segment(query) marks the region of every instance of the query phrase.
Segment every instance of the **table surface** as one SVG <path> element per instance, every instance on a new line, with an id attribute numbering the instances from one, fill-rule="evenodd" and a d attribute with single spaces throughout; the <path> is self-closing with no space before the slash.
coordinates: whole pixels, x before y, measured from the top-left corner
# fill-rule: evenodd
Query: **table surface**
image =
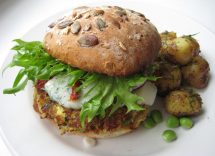
<path id="1" fill-rule="evenodd" d="M 36 0 L 38 1 L 32 0 L 0 0 L 0 27 L 1 25 L 0 34 L 0 66 L 2 65 L 5 58 L 9 50 L 12 45 L 12 39 L 19 38 L 23 35 L 35 25 L 41 21 L 56 13 L 57 12 L 71 8 L 75 6 L 81 5 L 85 5 L 89 3 L 89 1 L 85 0 L 72 1 L 64 0 Z M 147 3 L 151 3 L 173 9 L 193 19 L 210 30 L 211 32 L 215 33 L 215 19 L 213 15 L 215 8 L 215 1 L 211 0 L 177 0 L 140 0 L 140 4 Z M 5 145 L 1 137 L 0 138 L 0 156 L 11 156 L 10 152 Z M 91 2 L 95 3 L 101 0 L 91 0 Z"/>

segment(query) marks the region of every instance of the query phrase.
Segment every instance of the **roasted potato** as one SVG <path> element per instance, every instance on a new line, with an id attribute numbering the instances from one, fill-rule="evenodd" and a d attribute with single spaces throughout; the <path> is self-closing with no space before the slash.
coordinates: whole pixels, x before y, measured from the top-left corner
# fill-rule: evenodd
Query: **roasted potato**
<path id="1" fill-rule="evenodd" d="M 202 102 L 201 98 L 197 93 L 193 93 L 193 92 L 189 90 L 182 89 L 180 90 L 176 90 L 171 92 L 166 96 L 165 101 L 165 108 L 167 112 L 171 114 L 179 117 L 184 116 L 191 116 L 196 115 L 200 113 L 202 109 Z"/>
<path id="2" fill-rule="evenodd" d="M 169 40 L 173 39 L 177 37 L 175 32 L 170 32 L 167 31 L 160 33 L 161 41 L 164 42 L 167 40 Z"/>
<path id="3" fill-rule="evenodd" d="M 182 67 L 181 69 L 182 73 L 183 81 L 184 82 L 189 85 L 196 88 L 203 88 L 207 86 L 209 78 L 209 70 L 210 70 L 208 62 L 202 57 L 200 56 L 195 56 L 192 60 L 188 65 Z"/>
<path id="4" fill-rule="evenodd" d="M 164 95 L 169 92 L 169 91 L 174 90 L 180 87 L 181 83 L 181 79 L 182 77 L 180 69 L 178 66 L 168 63 L 164 61 L 159 61 L 158 60 L 157 65 L 158 63 L 157 68 L 155 72 L 155 75 L 158 77 L 160 77 L 155 83 L 158 89 L 158 94 L 160 95 Z"/>
<path id="5" fill-rule="evenodd" d="M 194 55 L 195 56 L 198 55 L 199 51 L 199 45 L 197 41 L 193 38 L 190 36 L 181 36 L 183 37 L 179 37 L 169 40 L 163 40 L 162 42 L 162 46 L 159 55 L 168 61 L 180 65 L 185 65 L 189 63 L 192 59 Z"/>

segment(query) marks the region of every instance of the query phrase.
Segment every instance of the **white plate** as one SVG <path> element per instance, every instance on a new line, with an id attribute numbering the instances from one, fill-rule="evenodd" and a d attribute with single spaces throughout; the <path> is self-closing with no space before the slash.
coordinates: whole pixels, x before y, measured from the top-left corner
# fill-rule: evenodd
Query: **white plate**
<path id="1" fill-rule="evenodd" d="M 214 75 L 215 45 L 215 36 L 201 25 L 190 19 L 172 10 L 158 6 L 146 4 L 141 4 L 135 1 L 131 3 L 125 0 L 124 3 L 119 3 L 115 2 L 115 5 L 119 5 L 142 12 L 156 25 L 159 31 L 168 30 L 173 30 L 181 34 L 193 34 L 199 32 L 199 34 L 195 36 L 198 40 L 201 46 L 202 55 L 209 61 L 211 69 L 211 79 L 208 87 L 200 92 L 204 103 L 204 113 L 195 119 L 195 126 L 190 130 L 186 130 L 179 128 L 174 130 L 177 132 L 178 137 L 177 141 L 170 143 L 166 143 L 161 139 L 161 134 L 166 128 L 164 123 L 157 125 L 154 129 L 148 130 L 141 128 L 130 134 L 120 137 L 109 139 L 99 140 L 98 146 L 90 149 L 85 149 L 82 142 L 82 138 L 78 136 L 69 136 L 67 135 L 61 136 L 56 128 L 52 126 L 52 124 L 45 120 L 41 120 L 38 115 L 34 111 L 32 107 L 32 86 L 29 84 L 25 91 L 19 93 L 15 96 L 11 95 L 3 95 L 2 92 L 3 89 L 11 86 L 15 77 L 17 69 L 11 69 L 6 71 L 3 78 L 0 78 L 0 97 L 1 101 L 0 108 L 0 127 L 1 133 L 8 147 L 14 155 L 29 156 L 37 156 L 48 155 L 57 156 L 61 155 L 66 156 L 72 156 L 70 155 L 81 156 L 88 155 L 117 156 L 124 155 L 122 156 L 157 155 L 162 156 L 171 155 L 178 156 L 193 155 L 197 156 L 208 155 L 215 155 L 214 140 L 215 142 L 215 106 L 213 97 L 215 88 Z M 23 38 L 30 41 L 35 40 L 42 40 L 43 34 L 49 23 L 61 15 L 63 13 L 60 13 L 51 17 L 32 28 Z M 9 63 L 13 54 L 11 51 L 4 63 L 4 65 Z M 96 5 L 102 5 L 102 3 Z"/>

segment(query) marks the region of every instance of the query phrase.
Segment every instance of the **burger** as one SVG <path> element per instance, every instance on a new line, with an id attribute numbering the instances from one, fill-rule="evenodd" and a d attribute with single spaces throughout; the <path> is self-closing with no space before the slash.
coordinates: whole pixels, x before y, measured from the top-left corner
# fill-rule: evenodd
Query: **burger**
<path id="1" fill-rule="evenodd" d="M 148 72 L 154 60 L 158 54 L 161 44 L 159 33 L 153 24 L 141 13 L 116 6 L 108 6 L 106 7 L 81 7 L 74 9 L 68 14 L 50 24 L 44 38 L 44 42 L 36 41 L 28 42 L 18 39 L 15 40 L 16 44 L 12 49 L 17 51 L 8 67 L 18 66 L 22 68 L 19 71 L 12 87 L 4 90 L 4 94 L 13 94 L 24 89 L 29 80 L 33 82 L 34 88 L 34 99 L 33 106 L 35 111 L 39 113 L 41 118 L 47 118 L 60 128 L 61 133 L 69 133 L 96 138 L 114 137 L 128 133 L 139 127 L 146 117 L 150 106 L 153 102 L 156 95 L 156 88 L 151 81 L 155 81 L 157 78 Z"/>

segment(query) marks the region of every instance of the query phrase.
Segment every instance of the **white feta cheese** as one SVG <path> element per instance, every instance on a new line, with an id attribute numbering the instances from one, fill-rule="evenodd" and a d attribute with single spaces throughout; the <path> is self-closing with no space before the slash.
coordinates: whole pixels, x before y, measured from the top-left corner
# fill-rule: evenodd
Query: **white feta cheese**
<path id="1" fill-rule="evenodd" d="M 78 99 L 74 101 L 70 99 L 70 96 L 72 92 L 72 87 L 70 86 L 68 86 L 69 81 L 71 78 L 71 76 L 59 75 L 54 77 L 45 84 L 45 90 L 48 94 L 52 100 L 57 102 L 61 105 L 67 108 L 78 109 L 80 109 L 82 106 L 82 102 L 80 102 L 80 99 Z"/>
<path id="2" fill-rule="evenodd" d="M 143 86 L 134 91 L 134 93 L 144 98 L 144 102 L 143 103 L 150 106 L 153 105 L 157 94 L 157 87 L 152 83 L 147 81 Z"/>

